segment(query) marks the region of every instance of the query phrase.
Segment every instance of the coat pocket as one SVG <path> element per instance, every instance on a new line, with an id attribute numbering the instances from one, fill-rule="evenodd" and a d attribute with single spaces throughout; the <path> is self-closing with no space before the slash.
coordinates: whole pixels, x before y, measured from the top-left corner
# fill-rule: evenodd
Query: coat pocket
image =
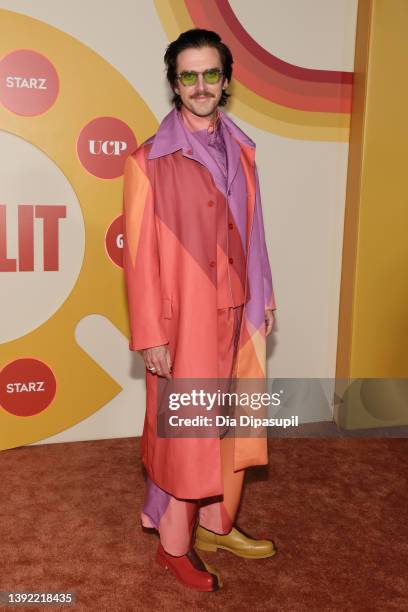
<path id="1" fill-rule="evenodd" d="M 167 298 L 163 298 L 162 303 L 162 317 L 166 319 L 171 319 L 172 317 L 172 303 L 171 299 Z"/>

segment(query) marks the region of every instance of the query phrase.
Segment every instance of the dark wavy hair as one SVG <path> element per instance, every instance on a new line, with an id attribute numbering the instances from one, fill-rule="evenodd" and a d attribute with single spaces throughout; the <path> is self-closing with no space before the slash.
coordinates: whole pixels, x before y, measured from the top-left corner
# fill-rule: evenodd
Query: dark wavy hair
<path id="1" fill-rule="evenodd" d="M 221 60 L 224 79 L 231 80 L 233 59 L 230 49 L 221 41 L 221 37 L 215 32 L 208 30 L 196 28 L 184 32 L 174 41 L 167 47 L 164 57 L 167 79 L 170 85 L 174 95 L 172 101 L 179 110 L 182 104 L 180 96 L 174 90 L 177 85 L 177 58 L 180 53 L 186 49 L 191 48 L 212 47 L 217 49 Z M 224 107 L 230 95 L 223 89 L 219 105 Z"/>

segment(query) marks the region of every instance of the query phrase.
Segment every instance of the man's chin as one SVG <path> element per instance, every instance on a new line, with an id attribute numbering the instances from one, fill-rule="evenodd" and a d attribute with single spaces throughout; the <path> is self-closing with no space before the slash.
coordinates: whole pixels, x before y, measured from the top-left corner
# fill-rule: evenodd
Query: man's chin
<path id="1" fill-rule="evenodd" d="M 193 104 L 189 107 L 188 107 L 191 112 L 198 116 L 202 117 L 206 117 L 211 115 L 216 111 L 218 104 L 213 104 L 213 103 L 209 105 L 205 103 L 201 104 Z"/>

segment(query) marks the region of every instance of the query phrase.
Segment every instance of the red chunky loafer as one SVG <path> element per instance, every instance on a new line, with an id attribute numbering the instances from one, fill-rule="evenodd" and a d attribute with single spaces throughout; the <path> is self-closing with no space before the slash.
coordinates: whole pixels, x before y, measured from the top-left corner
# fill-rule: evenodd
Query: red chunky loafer
<path id="1" fill-rule="evenodd" d="M 173 556 L 167 553 L 160 542 L 156 557 L 157 562 L 166 569 L 170 570 L 179 582 L 185 586 L 200 591 L 215 591 L 223 585 L 218 575 L 209 571 L 207 567 L 197 553 L 193 548 L 184 555 L 179 557 Z"/>

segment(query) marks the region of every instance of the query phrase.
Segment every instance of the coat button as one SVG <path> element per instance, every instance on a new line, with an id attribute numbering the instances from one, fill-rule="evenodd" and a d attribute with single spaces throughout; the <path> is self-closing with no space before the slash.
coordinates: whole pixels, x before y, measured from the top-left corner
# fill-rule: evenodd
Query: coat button
<path id="1" fill-rule="evenodd" d="M 188 155 L 192 155 L 193 153 L 192 149 L 188 149 L 187 152 Z"/>
<path id="2" fill-rule="evenodd" d="M 228 225 L 229 229 L 233 229 L 234 225 L 233 227 L 233 223 L 228 223 Z"/>
<path id="3" fill-rule="evenodd" d="M 209 263 L 210 267 L 214 268 L 216 264 L 216 262 L 214 261 L 210 261 Z"/>
<path id="4" fill-rule="evenodd" d="M 232 257 L 228 257 L 230 258 L 228 260 L 230 264 L 233 264 L 233 260 L 234 261 Z"/>
<path id="5" fill-rule="evenodd" d="M 209 208 L 210 207 L 214 206 L 214 201 L 209 201 L 208 204 Z"/>
<path id="6" fill-rule="evenodd" d="M 230 197 L 232 192 L 230 188 L 227 193 L 228 197 L 229 195 Z"/>

